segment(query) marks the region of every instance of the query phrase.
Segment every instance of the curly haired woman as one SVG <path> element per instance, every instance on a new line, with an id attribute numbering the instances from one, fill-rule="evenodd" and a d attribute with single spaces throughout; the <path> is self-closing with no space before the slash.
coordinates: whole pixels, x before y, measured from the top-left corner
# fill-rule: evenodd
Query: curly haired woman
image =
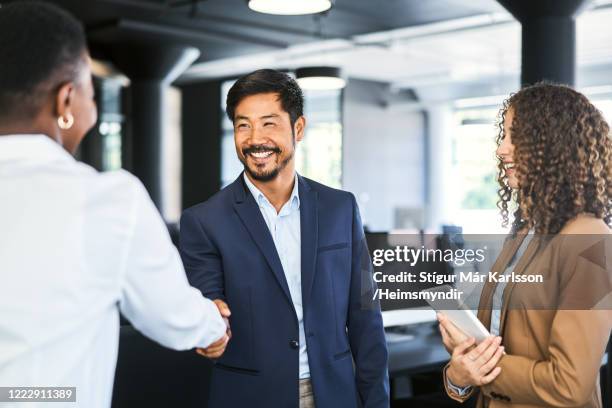
<path id="1" fill-rule="evenodd" d="M 497 152 L 498 160 L 499 204 L 506 226 L 509 222 L 510 207 L 514 207 L 511 233 L 492 269 L 500 273 L 543 275 L 545 284 L 487 282 L 481 293 L 478 317 L 493 335 L 476 346 L 443 315 L 439 315 L 440 328 L 445 346 L 453 356 L 444 371 L 445 387 L 450 398 L 464 402 L 479 388 L 478 407 L 575 407 L 602 408 L 599 381 L 599 371 L 612 326 L 611 272 L 610 268 L 612 205 L 612 141 L 606 121 L 585 96 L 566 86 L 542 83 L 525 88 L 510 96 L 501 109 Z"/>

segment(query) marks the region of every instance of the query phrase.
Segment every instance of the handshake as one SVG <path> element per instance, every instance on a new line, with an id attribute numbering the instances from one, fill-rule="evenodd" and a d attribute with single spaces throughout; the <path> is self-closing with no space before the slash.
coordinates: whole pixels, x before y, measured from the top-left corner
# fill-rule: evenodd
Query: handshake
<path id="1" fill-rule="evenodd" d="M 228 306 L 224 301 L 218 299 L 213 301 L 217 307 L 221 315 L 227 326 L 227 330 L 225 335 L 221 338 L 207 347 L 208 348 L 197 348 L 196 351 L 199 354 L 205 357 L 212 359 L 216 359 L 222 356 L 226 348 L 228 343 L 232 336 L 229 321 L 228 319 L 231 314 L 231 312 Z"/>

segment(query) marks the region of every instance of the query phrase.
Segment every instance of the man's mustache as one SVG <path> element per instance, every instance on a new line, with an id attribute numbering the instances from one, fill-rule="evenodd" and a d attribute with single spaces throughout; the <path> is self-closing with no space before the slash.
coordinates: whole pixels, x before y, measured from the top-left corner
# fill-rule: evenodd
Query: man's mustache
<path id="1" fill-rule="evenodd" d="M 276 146 L 260 145 L 254 145 L 243 148 L 242 151 L 243 155 L 247 155 L 251 153 L 267 152 L 271 151 L 278 154 L 282 153 L 280 148 Z"/>

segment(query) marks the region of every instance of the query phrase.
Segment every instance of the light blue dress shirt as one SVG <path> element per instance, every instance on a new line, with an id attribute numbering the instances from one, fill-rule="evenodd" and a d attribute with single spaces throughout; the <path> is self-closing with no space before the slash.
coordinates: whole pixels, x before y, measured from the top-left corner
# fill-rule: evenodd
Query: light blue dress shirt
<path id="1" fill-rule="evenodd" d="M 503 306 L 503 292 L 508 282 L 498 282 L 495 289 L 492 302 L 492 308 L 490 332 L 493 336 L 498 336 L 500 332 L 501 309 Z M 515 253 L 505 270 L 504 275 L 508 274 L 515 269 L 514 268 L 522 256 L 533 236 L 531 232 L 524 239 L 519 248 Z M 461 397 L 471 390 L 471 386 L 461 388 L 453 384 L 448 379 L 448 386 Z"/>
<path id="2" fill-rule="evenodd" d="M 496 287 L 494 292 L 492 304 L 493 304 L 491 319 L 490 333 L 495 336 L 499 335 L 500 329 L 501 309 L 503 305 L 503 292 L 508 282 L 499 282 Z M 534 235 L 530 232 L 525 238 L 509 263 L 503 275 L 509 274 L 512 270 L 513 272 L 515 266 L 521 258 Z"/>
<path id="3" fill-rule="evenodd" d="M 310 378 L 307 350 L 303 320 L 303 314 L 301 280 L 301 240 L 300 217 L 300 201 L 298 191 L 298 179 L 296 173 L 293 189 L 289 200 L 282 207 L 278 214 L 274 207 L 265 196 L 249 179 L 246 174 L 243 174 L 246 185 L 254 197 L 272 237 L 281 262 L 292 300 L 297 316 L 299 327 L 299 379 Z"/>

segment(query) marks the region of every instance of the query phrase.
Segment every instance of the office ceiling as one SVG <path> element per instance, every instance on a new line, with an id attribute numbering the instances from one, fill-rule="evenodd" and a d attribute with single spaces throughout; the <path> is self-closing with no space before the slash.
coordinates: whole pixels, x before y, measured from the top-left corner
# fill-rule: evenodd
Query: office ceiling
<path id="1" fill-rule="evenodd" d="M 332 65 L 340 67 L 349 78 L 387 83 L 392 91 L 413 90 L 422 103 L 437 103 L 484 96 L 505 95 L 519 87 L 521 58 L 521 27 L 508 12 L 500 12 L 354 36 L 350 40 L 336 39 L 312 42 L 283 49 L 201 63 L 192 66 L 182 77 L 182 81 L 197 80 L 204 78 L 234 77 L 261 67 L 294 69 L 301 66 L 320 65 Z M 592 92 L 612 93 L 612 24 L 612 0 L 599 0 L 577 17 L 577 87 L 590 88 Z M 406 109 L 420 108 L 409 101 Z"/>
<path id="2" fill-rule="evenodd" d="M 500 11 L 502 7 L 494 0 L 336 0 L 334 8 L 328 14 L 317 16 L 273 16 L 253 12 L 247 7 L 246 0 L 46 0 L 60 5 L 71 11 L 85 23 L 95 53 L 97 44 L 128 40 L 134 36 L 152 42 L 189 44 L 198 47 L 201 52 L 200 62 L 254 53 L 283 49 L 291 45 L 302 44 L 327 38 L 347 39 L 357 35 L 419 25 Z"/>
<path id="3" fill-rule="evenodd" d="M 474 95 L 501 95 L 517 87 L 520 67 L 520 25 L 494 0 L 335 0 L 335 6 L 329 13 L 319 16 L 272 16 L 251 11 L 244 0 L 45 0 L 58 4 L 71 11 L 85 23 L 94 56 L 104 60 L 104 51 L 110 46 L 135 40 L 163 44 L 179 43 L 195 46 L 202 52 L 200 58 L 179 80 L 184 81 L 232 77 L 263 67 L 290 69 L 310 65 L 338 65 L 348 77 L 387 83 L 395 90 L 408 89 L 416 91 L 420 100 L 445 100 Z M 609 83 L 612 68 L 612 0 L 590 0 L 590 7 L 577 19 L 578 85 L 591 87 Z M 0 0 L 1 3 L 20 0 Z"/>

